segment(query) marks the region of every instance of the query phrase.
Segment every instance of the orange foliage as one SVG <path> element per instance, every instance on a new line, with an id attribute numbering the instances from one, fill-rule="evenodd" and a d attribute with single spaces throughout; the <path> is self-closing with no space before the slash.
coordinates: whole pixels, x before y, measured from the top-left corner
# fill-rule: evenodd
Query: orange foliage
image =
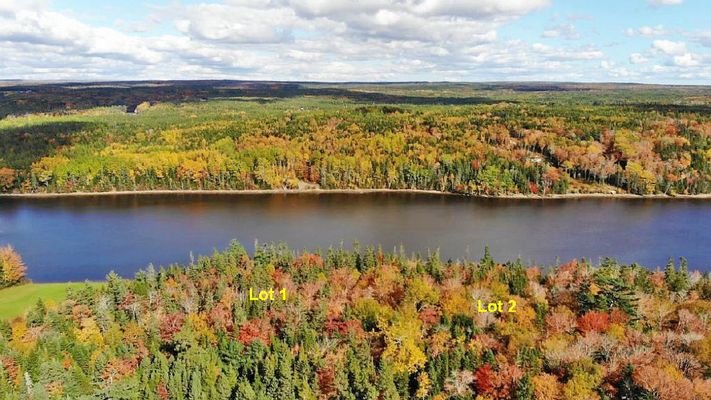
<path id="1" fill-rule="evenodd" d="M 475 386 L 478 393 L 488 395 L 486 394 L 491 394 L 494 388 L 494 381 L 496 378 L 496 373 L 489 364 L 485 364 L 485 365 L 477 369 L 475 373 Z"/>
<path id="2" fill-rule="evenodd" d="M 298 269 L 321 268 L 324 264 L 322 257 L 320 255 L 307 252 L 303 254 L 294 261 L 294 266 Z"/>
<path id="3" fill-rule="evenodd" d="M 232 317 L 231 309 L 223 304 L 219 304 L 210 311 L 209 316 L 209 321 L 211 326 L 215 329 L 223 330 L 232 333 L 234 330 L 234 323 Z"/>
<path id="4" fill-rule="evenodd" d="M 629 317 L 625 312 L 617 308 L 612 310 L 609 317 L 610 320 L 610 324 L 618 324 L 623 326 L 627 324 L 628 323 L 630 318 Z"/>
<path id="5" fill-rule="evenodd" d="M 603 312 L 591 311 L 578 318 L 577 322 L 579 330 L 584 333 L 592 332 L 596 332 L 600 333 L 605 332 L 608 328 L 610 324 L 610 318 L 608 314 Z"/>
<path id="6" fill-rule="evenodd" d="M 552 335 L 569 332 L 576 328 L 576 322 L 574 313 L 568 308 L 564 306 L 557 306 L 545 319 L 546 325 L 548 332 Z"/>
<path id="7" fill-rule="evenodd" d="M 351 334 L 355 335 L 357 337 L 364 337 L 365 333 L 359 320 L 338 321 L 334 320 L 329 320 L 325 325 L 325 329 L 330 335 L 335 333 L 343 336 L 347 336 Z"/>
<path id="8" fill-rule="evenodd" d="M 475 374 L 475 386 L 478 394 L 484 395 L 495 400 L 504 400 L 512 398 L 513 392 L 517 383 L 523 376 L 523 372 L 519 367 L 512 365 L 505 365 L 501 366 L 498 372 L 494 371 L 490 365 L 486 364 L 478 369 Z"/>
<path id="9" fill-rule="evenodd" d="M 12 382 L 17 382 L 19 376 L 20 368 L 16 361 L 9 357 L 5 357 L 0 360 L 0 366 L 4 368 L 6 373 Z"/>
<path id="10" fill-rule="evenodd" d="M 532 381 L 534 389 L 534 396 L 536 400 L 555 400 L 559 399 L 561 387 L 556 376 L 544 373 L 540 375 L 533 377 Z"/>
<path id="11" fill-rule="evenodd" d="M 428 306 L 423 309 L 419 312 L 419 318 L 423 323 L 427 327 L 433 326 L 439 322 L 441 313 L 437 308 L 432 306 Z"/>
<path id="12" fill-rule="evenodd" d="M 15 170 L 7 167 L 2 167 L 4 168 L 0 168 L 0 190 L 8 190 L 12 188 L 15 184 Z"/>
<path id="13" fill-rule="evenodd" d="M 172 341 L 174 337 L 182 328 L 185 319 L 185 315 L 181 313 L 175 313 L 166 315 L 162 318 L 161 323 L 159 328 L 161 339 L 166 342 Z"/>
<path id="14" fill-rule="evenodd" d="M 333 367 L 325 367 L 317 370 L 317 377 L 319 389 L 322 395 L 326 399 L 330 399 L 335 397 L 337 393 L 337 389 L 335 383 L 335 371 Z"/>
<path id="15" fill-rule="evenodd" d="M 108 362 L 102 374 L 102 379 L 107 383 L 111 383 L 121 379 L 133 373 L 138 368 L 138 360 L 135 358 L 119 359 L 121 358 L 114 358 Z"/>
<path id="16" fill-rule="evenodd" d="M 159 399 L 162 400 L 167 400 L 170 398 L 170 394 L 165 384 L 166 383 L 161 382 L 157 387 L 157 394 Z"/>
<path id="17" fill-rule="evenodd" d="M 18 253 L 9 245 L 4 247 L 0 247 L 0 286 L 4 283 L 12 285 L 20 282 L 25 278 L 26 268 L 22 259 Z"/>
<path id="18" fill-rule="evenodd" d="M 238 339 L 243 345 L 249 345 L 253 342 L 258 340 L 262 342 L 264 345 L 269 346 L 271 342 L 271 338 L 272 328 L 268 321 L 264 319 L 253 319 L 246 322 L 239 328 Z"/>

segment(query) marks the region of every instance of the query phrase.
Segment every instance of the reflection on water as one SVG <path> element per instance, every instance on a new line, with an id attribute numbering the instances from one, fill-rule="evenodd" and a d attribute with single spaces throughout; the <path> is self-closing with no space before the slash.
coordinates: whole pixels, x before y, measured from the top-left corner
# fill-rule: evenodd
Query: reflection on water
<path id="1" fill-rule="evenodd" d="M 577 257 L 587 257 L 596 261 L 603 256 L 611 256 L 625 262 L 638 262 L 651 267 L 663 265 L 669 257 L 687 256 L 693 268 L 708 270 L 711 265 L 711 202 L 700 200 L 585 199 L 569 200 L 531 200 L 483 199 L 422 194 L 378 193 L 358 195 L 338 194 L 194 195 L 102 196 L 76 198 L 0 199 L 0 244 L 10 243 L 20 251 L 29 267 L 29 276 L 36 281 L 100 279 L 112 269 L 127 277 L 150 262 L 157 265 L 188 261 L 190 253 L 206 254 L 225 247 L 231 239 L 237 239 L 251 251 L 255 242 L 285 242 L 295 249 L 350 245 L 356 241 L 363 245 L 380 245 L 387 250 L 403 245 L 407 251 L 426 254 L 429 249 L 439 248 L 445 258 L 480 258 L 487 243 L 498 260 L 521 258 L 526 262 L 548 264 Z"/>

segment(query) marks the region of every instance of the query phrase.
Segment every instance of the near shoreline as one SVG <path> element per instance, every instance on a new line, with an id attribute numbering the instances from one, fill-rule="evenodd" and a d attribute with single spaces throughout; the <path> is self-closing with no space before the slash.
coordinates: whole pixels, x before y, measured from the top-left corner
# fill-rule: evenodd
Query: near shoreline
<path id="1" fill-rule="evenodd" d="M 463 196 L 477 198 L 537 200 L 560 199 L 608 198 L 613 199 L 711 199 L 711 193 L 690 195 L 677 194 L 673 195 L 658 194 L 650 195 L 638 195 L 627 193 L 612 194 L 608 193 L 576 193 L 541 195 L 520 194 L 504 195 L 472 195 L 431 190 L 407 189 L 260 189 L 256 190 L 148 190 L 126 191 L 91 192 L 43 193 L 0 193 L 0 198 L 41 198 L 74 197 L 118 196 L 141 195 L 192 195 L 196 194 L 219 195 L 283 194 L 358 194 L 381 193 L 404 193 L 431 194 L 455 196 Z"/>

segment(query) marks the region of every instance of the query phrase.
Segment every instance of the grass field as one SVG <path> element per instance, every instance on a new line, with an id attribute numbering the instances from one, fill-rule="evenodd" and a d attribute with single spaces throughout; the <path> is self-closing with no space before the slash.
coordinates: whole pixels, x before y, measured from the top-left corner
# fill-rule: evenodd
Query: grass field
<path id="1" fill-rule="evenodd" d="M 72 283 L 60 283 L 28 284 L 0 290 L 0 320 L 14 318 L 20 315 L 41 299 L 45 301 L 59 302 L 65 298 L 68 289 L 72 288 L 77 289 L 83 287 L 86 283 L 83 282 L 79 283 L 70 282 Z M 96 286 L 101 285 L 90 281 L 89 285 Z"/>

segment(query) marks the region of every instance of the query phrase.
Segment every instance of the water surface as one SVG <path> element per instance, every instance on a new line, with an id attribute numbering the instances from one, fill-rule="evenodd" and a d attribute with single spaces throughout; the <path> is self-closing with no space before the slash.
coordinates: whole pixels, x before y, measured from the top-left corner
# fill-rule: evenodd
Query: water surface
<path id="1" fill-rule="evenodd" d="M 692 268 L 711 271 L 711 200 L 611 199 L 520 200 L 508 199 L 479 199 L 454 196 L 400 193 L 366 194 L 135 195 L 28 199 L 0 199 L 0 244 L 11 244 L 21 253 L 28 266 L 30 278 L 37 282 L 102 279 L 111 269 L 128 278 L 151 262 L 156 266 L 189 261 L 191 252 L 195 256 L 226 247 L 232 239 L 237 239 L 251 252 L 255 242 L 285 242 L 295 249 L 350 245 L 357 240 L 361 245 L 376 244 L 387 250 L 403 245 L 409 254 L 439 248 L 443 257 L 479 259 L 486 244 L 498 260 L 521 258 L 526 262 L 546 264 L 583 257 L 597 261 L 607 255 L 627 263 L 636 262 L 652 268 L 663 265 L 669 257 L 686 256 Z"/>

